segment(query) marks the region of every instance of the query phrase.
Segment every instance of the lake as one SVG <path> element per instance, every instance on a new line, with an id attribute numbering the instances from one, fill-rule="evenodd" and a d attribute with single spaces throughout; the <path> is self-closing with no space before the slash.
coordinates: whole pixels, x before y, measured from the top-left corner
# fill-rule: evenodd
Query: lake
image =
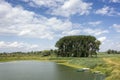
<path id="1" fill-rule="evenodd" d="M 103 80 L 102 78 L 98 76 L 97 78 L 96 75 L 90 72 L 77 72 L 77 69 L 76 69 L 69 67 L 63 65 L 57 64 L 54 62 L 47 62 L 31 61 L 16 61 L 12 62 L 6 62 L 0 63 L 0 80 Z"/>

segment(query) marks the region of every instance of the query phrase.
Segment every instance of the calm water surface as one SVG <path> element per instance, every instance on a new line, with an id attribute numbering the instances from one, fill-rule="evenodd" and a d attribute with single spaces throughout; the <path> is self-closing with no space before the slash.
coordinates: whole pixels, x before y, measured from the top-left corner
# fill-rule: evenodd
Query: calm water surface
<path id="1" fill-rule="evenodd" d="M 8 62 L 0 63 L 0 80 L 104 80 L 102 79 L 97 79 L 95 75 L 89 72 L 77 72 L 76 69 L 71 68 L 66 66 L 57 64 L 53 62 L 45 62 L 29 61 L 17 61 L 15 62 Z"/>

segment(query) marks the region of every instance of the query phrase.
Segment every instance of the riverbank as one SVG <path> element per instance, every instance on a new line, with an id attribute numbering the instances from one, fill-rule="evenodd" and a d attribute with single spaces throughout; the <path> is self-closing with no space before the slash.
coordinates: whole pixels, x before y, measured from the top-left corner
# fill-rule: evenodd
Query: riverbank
<path id="1" fill-rule="evenodd" d="M 119 65 L 120 67 L 119 63 L 120 65 L 120 55 L 111 55 L 113 54 L 109 55 L 102 54 L 100 55 L 96 58 L 82 58 L 68 57 L 70 58 L 66 57 L 60 57 L 50 56 L 46 57 L 36 56 L 24 56 L 14 57 L 16 56 L 12 57 L 0 57 L 0 62 L 14 61 L 18 60 L 16 61 L 21 60 L 32 60 L 43 61 L 47 61 L 56 62 L 56 63 L 64 65 L 78 69 L 81 68 L 85 68 L 83 67 L 89 68 L 93 71 L 100 71 L 100 72 L 105 74 L 106 75 L 106 79 L 104 80 L 119 80 L 120 78 L 120 70 Z"/>
<path id="2" fill-rule="evenodd" d="M 97 58 L 74 58 L 65 63 L 63 63 L 64 65 L 76 68 L 82 68 L 87 67 L 85 68 L 90 68 L 91 70 L 91 71 L 95 72 L 93 71 L 98 71 L 99 73 L 99 71 L 104 74 L 105 74 L 106 78 L 105 80 L 119 80 L 120 78 L 119 74 L 120 76 L 120 55 L 107 55 L 109 56 L 105 55 L 101 55 Z"/>

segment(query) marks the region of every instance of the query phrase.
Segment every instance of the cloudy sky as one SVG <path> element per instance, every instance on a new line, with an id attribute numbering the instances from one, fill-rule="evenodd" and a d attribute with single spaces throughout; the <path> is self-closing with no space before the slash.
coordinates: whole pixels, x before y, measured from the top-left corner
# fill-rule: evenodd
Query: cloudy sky
<path id="1" fill-rule="evenodd" d="M 0 0 L 0 52 L 4 52 L 25 51 L 30 51 L 35 50 L 33 51 L 48 49 L 52 49 L 56 48 L 54 46 L 56 42 L 60 38 L 64 36 L 71 35 L 92 35 L 102 42 L 102 44 L 100 47 L 100 51 L 106 51 L 107 49 L 111 49 L 120 50 L 120 0 Z"/>

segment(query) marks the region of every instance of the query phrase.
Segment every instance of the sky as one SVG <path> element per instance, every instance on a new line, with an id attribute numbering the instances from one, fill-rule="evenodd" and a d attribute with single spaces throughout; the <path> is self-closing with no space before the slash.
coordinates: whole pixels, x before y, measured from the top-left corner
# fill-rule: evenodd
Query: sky
<path id="1" fill-rule="evenodd" d="M 55 44 L 58 40 L 64 36 L 75 35 L 90 35 L 94 36 L 103 43 L 101 44 L 100 48 L 100 51 L 105 51 L 109 49 L 112 49 L 120 51 L 120 0 L 0 0 L 0 52 L 11 52 L 24 51 L 22 52 L 31 51 L 37 51 L 51 49 L 55 49 Z"/>

